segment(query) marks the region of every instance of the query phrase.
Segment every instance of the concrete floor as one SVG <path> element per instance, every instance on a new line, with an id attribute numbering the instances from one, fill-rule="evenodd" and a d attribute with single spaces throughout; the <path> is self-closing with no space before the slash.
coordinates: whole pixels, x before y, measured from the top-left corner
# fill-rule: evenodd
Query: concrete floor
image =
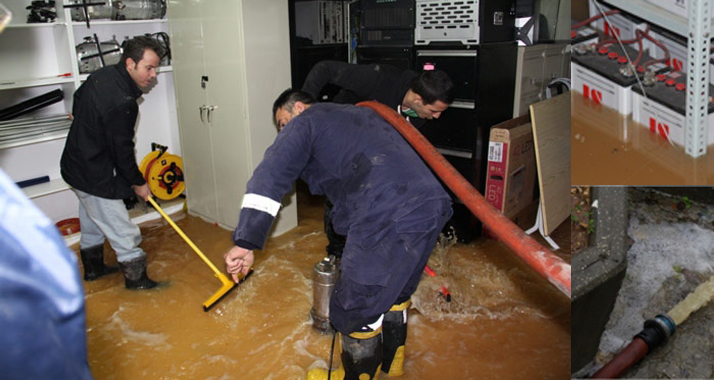
<path id="1" fill-rule="evenodd" d="M 593 363 L 573 376 L 578 377 L 588 376 L 609 361 L 631 341 L 634 335 L 641 331 L 645 320 L 667 312 L 682 300 L 700 284 L 704 282 L 714 274 L 714 203 L 684 202 L 682 195 L 672 195 L 645 188 L 629 188 L 629 208 L 630 218 L 628 232 L 631 245 L 628 251 L 628 268 L 613 311 L 600 343 L 599 352 Z M 654 350 L 639 363 L 631 368 L 624 376 L 628 378 L 687 378 L 706 379 L 714 377 L 714 303 L 710 303 L 691 314 L 678 328 L 666 344 Z"/>

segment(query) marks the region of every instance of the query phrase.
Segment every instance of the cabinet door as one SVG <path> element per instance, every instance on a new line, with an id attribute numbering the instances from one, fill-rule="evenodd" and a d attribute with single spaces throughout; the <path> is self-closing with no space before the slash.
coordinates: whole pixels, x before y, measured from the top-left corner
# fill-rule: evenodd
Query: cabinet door
<path id="1" fill-rule="evenodd" d="M 210 220 L 216 220 L 218 209 L 215 197 L 216 189 L 210 132 L 211 128 L 205 111 L 200 110 L 208 104 L 207 88 L 202 87 L 202 77 L 206 75 L 204 57 L 204 39 L 201 22 L 201 7 L 199 2 L 187 1 L 183 2 L 168 2 L 169 27 L 171 32 L 172 52 L 177 102 L 181 149 L 183 156 L 188 207 L 190 211 Z"/>
<path id="2" fill-rule="evenodd" d="M 216 200 L 218 205 L 217 222 L 231 228 L 237 225 L 240 203 L 252 171 L 249 158 L 249 154 L 251 147 L 248 141 L 247 121 L 246 76 L 243 26 L 242 1 L 206 1 L 202 7 L 202 21 L 204 36 L 205 69 L 209 79 L 208 90 L 209 104 L 214 107 L 211 118 L 211 137 L 213 150 L 216 190 Z"/>

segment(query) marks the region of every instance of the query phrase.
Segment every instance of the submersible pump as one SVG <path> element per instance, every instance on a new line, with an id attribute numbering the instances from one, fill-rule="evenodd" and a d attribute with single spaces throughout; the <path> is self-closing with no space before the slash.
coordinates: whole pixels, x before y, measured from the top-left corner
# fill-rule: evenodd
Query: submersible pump
<path id="1" fill-rule="evenodd" d="M 334 256 L 324 257 L 323 261 L 316 263 L 313 270 L 313 306 L 310 313 L 313 320 L 313 328 L 322 333 L 328 333 L 332 331 L 329 318 L 329 310 L 330 300 L 338 275 L 338 265 Z"/>

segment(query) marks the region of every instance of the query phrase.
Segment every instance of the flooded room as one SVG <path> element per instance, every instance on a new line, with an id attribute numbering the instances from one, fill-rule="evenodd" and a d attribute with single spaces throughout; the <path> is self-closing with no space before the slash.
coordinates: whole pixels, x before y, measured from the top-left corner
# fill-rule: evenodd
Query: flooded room
<path id="1" fill-rule="evenodd" d="M 570 48 L 565 26 L 571 13 L 570 1 L 506 0 L 471 1 L 409 0 L 256 0 L 218 1 L 109 0 L 104 3 L 0 0 L 0 307 L 0 371 L 6 379 L 387 379 L 564 379 L 571 376 L 571 263 L 573 219 L 567 205 L 571 189 Z"/>

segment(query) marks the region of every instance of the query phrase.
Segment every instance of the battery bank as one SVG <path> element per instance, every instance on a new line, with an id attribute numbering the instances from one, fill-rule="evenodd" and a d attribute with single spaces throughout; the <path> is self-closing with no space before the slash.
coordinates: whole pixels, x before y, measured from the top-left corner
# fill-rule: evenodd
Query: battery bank
<path id="1" fill-rule="evenodd" d="M 642 87 L 638 86 L 632 86 L 632 96 L 633 120 L 647 128 L 653 133 L 669 139 L 675 145 L 685 146 L 686 98 L 687 93 L 686 78 L 680 71 L 675 73 L 658 75 L 653 83 L 645 82 Z M 707 139 L 708 145 L 714 144 L 714 104 L 710 100 L 708 108 L 707 126 L 708 124 Z M 713 86 L 709 84 L 709 93 L 712 93 Z"/>
<path id="2" fill-rule="evenodd" d="M 572 88 L 576 91 L 582 93 L 585 98 L 590 99 L 596 103 L 615 109 L 621 114 L 628 115 L 632 112 L 630 87 L 638 81 L 632 70 L 626 70 L 629 66 L 627 58 L 634 60 L 638 56 L 638 52 L 626 46 L 624 51 L 620 45 L 611 45 L 607 47 L 600 47 L 596 52 L 591 46 L 588 50 L 583 47 L 577 48 L 571 56 L 571 64 Z M 639 62 L 646 62 L 652 60 L 650 56 L 643 52 Z M 637 76 L 642 76 L 641 71 Z"/>

